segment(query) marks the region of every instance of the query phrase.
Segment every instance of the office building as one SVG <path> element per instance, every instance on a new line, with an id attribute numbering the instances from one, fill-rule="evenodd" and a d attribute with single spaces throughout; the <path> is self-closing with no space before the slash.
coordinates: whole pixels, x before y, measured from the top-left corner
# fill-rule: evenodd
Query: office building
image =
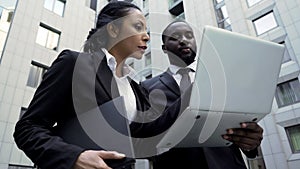
<path id="1" fill-rule="evenodd" d="M 141 80 L 155 76 L 166 69 L 169 63 L 167 57 L 161 50 L 161 33 L 167 24 L 176 18 L 185 18 L 199 34 L 204 25 L 210 25 L 279 43 L 285 45 L 286 49 L 282 63 L 280 75 L 271 113 L 258 123 L 264 128 L 264 137 L 258 158 L 253 160 L 246 160 L 249 168 L 254 169 L 299 169 L 300 161 L 300 91 L 299 75 L 300 69 L 299 65 L 300 57 L 300 0 L 134 0 L 133 2 L 142 8 L 147 19 L 148 31 L 151 37 L 144 57 L 140 60 L 128 59 L 128 63 L 138 71 Z M 0 2 L 0 168 L 7 169 L 34 168 L 34 164 L 17 148 L 13 140 L 12 134 L 14 130 L 15 123 L 26 109 L 40 81 L 43 74 L 62 50 L 68 48 L 76 50 L 81 50 L 88 32 L 95 22 L 96 11 L 106 4 L 108 0 L 85 0 L 81 1 L 55 0 L 29 0 L 25 1 L 5 0 Z M 148 168 L 147 162 L 139 162 L 137 169 Z"/>

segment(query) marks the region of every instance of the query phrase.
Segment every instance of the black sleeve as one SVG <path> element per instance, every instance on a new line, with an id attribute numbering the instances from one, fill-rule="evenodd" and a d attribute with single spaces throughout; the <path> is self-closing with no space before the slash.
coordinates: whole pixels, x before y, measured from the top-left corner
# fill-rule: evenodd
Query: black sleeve
<path id="1" fill-rule="evenodd" d="M 17 145 L 35 164 L 44 169 L 68 169 L 72 168 L 78 156 L 83 150 L 82 148 L 74 145 L 68 144 L 65 142 L 53 132 L 53 126 L 62 124 L 67 119 L 75 115 L 74 114 L 72 99 L 72 74 L 76 59 L 76 53 L 68 50 L 61 52 L 61 53 L 43 77 L 43 79 L 34 96 L 29 106 L 27 111 L 17 123 L 15 127 L 14 138 Z"/>
<path id="2" fill-rule="evenodd" d="M 132 122 L 130 125 L 131 135 L 132 137 L 141 138 L 151 137 L 156 136 L 166 131 L 171 127 L 176 120 L 179 114 L 183 112 L 188 105 L 189 104 L 189 100 L 191 93 L 191 86 L 187 91 L 172 104 L 166 109 L 162 112 L 160 112 L 153 106 L 150 107 L 147 111 L 143 112 L 138 112 L 137 118 L 139 122 Z M 151 116 L 149 119 L 149 115 L 156 114 L 160 116 L 155 116 L 155 117 L 154 121 Z M 142 122 L 145 121 L 144 123 Z"/>

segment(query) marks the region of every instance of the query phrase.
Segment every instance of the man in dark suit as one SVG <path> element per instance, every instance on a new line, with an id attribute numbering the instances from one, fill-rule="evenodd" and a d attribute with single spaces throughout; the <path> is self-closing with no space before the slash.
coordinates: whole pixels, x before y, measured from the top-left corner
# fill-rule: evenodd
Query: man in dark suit
<path id="1" fill-rule="evenodd" d="M 163 43 L 162 47 L 163 51 L 167 54 L 170 62 L 170 66 L 167 71 L 151 79 L 142 82 L 142 86 L 146 88 L 151 95 L 150 100 L 152 106 L 156 109 L 162 112 L 175 102 L 178 98 L 182 97 L 182 93 L 190 92 L 189 81 L 194 79 L 195 58 L 197 49 L 192 28 L 185 21 L 175 21 L 168 25 L 163 32 L 162 39 Z M 240 151 L 241 149 L 247 157 L 253 158 L 257 156 L 257 148 L 261 143 L 263 130 L 257 123 L 251 122 L 246 122 L 241 124 L 241 128 L 227 129 L 227 134 L 222 136 L 223 138 L 233 142 L 233 145 L 229 147 L 213 148 L 174 148 L 153 158 L 153 168 L 156 169 L 168 169 L 166 168 L 179 169 L 185 168 L 192 169 L 203 169 L 207 168 L 212 169 L 245 169 L 246 167 Z M 181 110 L 186 109 L 186 104 L 182 104 Z M 181 73 L 181 68 L 185 68 L 186 73 Z"/>

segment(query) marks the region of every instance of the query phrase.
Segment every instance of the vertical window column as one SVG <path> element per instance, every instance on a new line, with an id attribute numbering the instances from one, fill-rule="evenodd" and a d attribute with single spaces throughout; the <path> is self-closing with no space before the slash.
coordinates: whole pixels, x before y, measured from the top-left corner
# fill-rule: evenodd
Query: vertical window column
<path id="1" fill-rule="evenodd" d="M 216 16 L 218 27 L 221 28 L 232 31 L 231 25 L 231 22 L 229 17 L 228 14 L 226 6 L 224 0 L 213 0 L 213 2 L 215 9 Z"/>

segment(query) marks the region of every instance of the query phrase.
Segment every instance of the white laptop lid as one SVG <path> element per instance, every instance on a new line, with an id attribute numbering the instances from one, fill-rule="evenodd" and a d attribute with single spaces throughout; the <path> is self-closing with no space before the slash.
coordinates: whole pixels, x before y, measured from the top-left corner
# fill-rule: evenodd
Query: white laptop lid
<path id="1" fill-rule="evenodd" d="M 269 113 L 271 109 L 281 65 L 284 50 L 284 46 L 257 38 L 240 34 L 209 26 L 205 26 L 203 33 L 195 79 L 190 105 L 190 109 L 195 109 L 215 111 L 234 112 L 265 113 Z"/>
<path id="2" fill-rule="evenodd" d="M 279 74 L 284 50 L 284 46 L 256 38 L 209 26 L 205 26 L 202 37 L 196 72 L 195 79 L 190 100 L 190 106 L 185 110 L 171 127 L 167 133 L 157 146 L 158 149 L 162 148 L 181 147 L 198 147 L 205 146 L 212 147 L 227 146 L 231 144 L 220 136 L 226 133 L 226 129 L 240 127 L 240 122 L 258 121 L 271 111 L 272 104 Z"/>

